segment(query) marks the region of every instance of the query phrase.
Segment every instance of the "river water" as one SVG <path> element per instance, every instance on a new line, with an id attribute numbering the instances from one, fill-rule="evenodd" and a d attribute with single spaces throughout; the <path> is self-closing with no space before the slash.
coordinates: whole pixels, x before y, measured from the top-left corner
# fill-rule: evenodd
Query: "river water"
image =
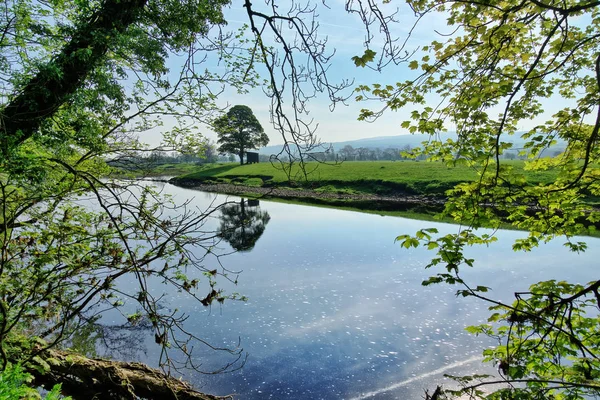
<path id="1" fill-rule="evenodd" d="M 472 336 L 464 331 L 466 325 L 484 323 L 489 312 L 486 305 L 475 299 L 456 298 L 455 289 L 445 285 L 421 286 L 421 282 L 435 272 L 423 269 L 433 254 L 423 249 L 404 249 L 393 239 L 400 234 L 411 234 L 424 227 L 437 227 L 441 233 L 457 232 L 458 227 L 453 225 L 267 201 L 248 202 L 232 196 L 224 196 L 165 185 L 162 190 L 180 200 L 191 199 L 188 207 L 204 208 L 226 201 L 231 203 L 229 209 L 215 215 L 211 228 L 227 233 L 217 249 L 223 253 L 240 250 L 220 259 L 227 269 L 241 271 L 237 285 L 222 283 L 224 289 L 248 296 L 247 302 L 232 301 L 205 307 L 181 293 L 165 292 L 164 307 L 187 313 L 186 329 L 216 346 L 235 346 L 239 342 L 249 356 L 243 368 L 229 374 L 206 375 L 191 373 L 183 376 L 205 392 L 219 395 L 236 394 L 242 399 L 422 399 L 424 389 L 433 390 L 437 384 L 449 384 L 443 374 L 494 373 L 494 368 L 480 364 L 481 349 L 494 343 L 487 338 Z M 557 240 L 528 253 L 516 253 L 511 250 L 511 243 L 524 234 L 516 231 L 500 231 L 498 244 L 468 250 L 476 261 L 475 268 L 463 274 L 470 284 L 492 286 L 492 298 L 510 301 L 515 291 L 525 291 L 531 283 L 544 279 L 566 280 L 583 283 L 594 279 L 593 269 L 600 253 L 597 239 L 587 239 L 590 249 L 584 254 L 572 254 Z M 152 334 L 136 336 L 135 357 L 150 364 L 157 364 L 158 350 Z M 196 360 L 208 371 L 230 361 L 224 353 L 206 350 L 199 346 Z M 243 230 L 232 228 L 239 213 L 245 222 Z"/>

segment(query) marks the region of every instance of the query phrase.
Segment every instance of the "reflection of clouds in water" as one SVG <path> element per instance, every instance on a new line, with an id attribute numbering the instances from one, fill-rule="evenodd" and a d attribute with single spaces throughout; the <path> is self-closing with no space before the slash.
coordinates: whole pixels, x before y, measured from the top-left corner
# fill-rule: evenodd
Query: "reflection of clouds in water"
<path id="1" fill-rule="evenodd" d="M 240 337 L 250 357 L 244 369 L 232 374 L 191 379 L 204 385 L 204 391 L 220 394 L 237 393 L 243 399 L 360 398 L 386 399 L 422 398 L 424 387 L 432 391 L 436 384 L 452 384 L 441 375 L 448 373 L 456 375 L 481 372 L 483 367 L 477 364 L 481 350 L 492 343 L 485 337 L 474 337 L 463 331 L 466 325 L 483 323 L 489 314 L 485 302 L 455 297 L 456 287 L 441 285 L 422 287 L 420 282 L 444 269 L 423 269 L 433 254 L 422 249 L 403 250 L 393 239 L 402 232 L 412 233 L 421 228 L 435 226 L 444 234 L 457 231 L 456 226 L 262 201 L 260 206 L 271 214 L 271 221 L 253 250 L 242 254 L 234 254 L 221 260 L 228 268 L 244 270 L 236 287 L 225 286 L 228 291 L 237 291 L 249 297 L 248 303 L 226 302 L 222 308 L 205 309 L 184 299 L 183 295 L 170 293 L 170 304 L 192 314 L 186 327 L 212 342 L 230 345 Z M 590 252 L 578 258 L 563 248 L 558 241 L 527 254 L 511 252 L 511 242 L 523 233 L 500 231 L 500 242 L 487 247 L 469 248 L 468 253 L 476 259 L 476 268 L 465 270 L 468 282 L 493 286 L 492 297 L 512 297 L 515 285 L 528 286 L 531 281 L 549 276 L 559 279 L 590 276 L 590 263 L 597 258 L 600 247 L 590 244 Z M 202 208 L 215 199 L 240 201 L 232 196 L 207 195 L 167 186 L 166 191 L 172 190 L 187 198 L 196 197 L 190 206 Z M 222 359 L 220 354 L 203 354 L 202 362 L 215 363 Z"/>
<path id="2" fill-rule="evenodd" d="M 310 333 L 314 331 L 321 331 L 325 330 L 329 332 L 336 330 L 345 330 L 350 329 L 348 323 L 357 324 L 354 329 L 361 331 L 365 328 L 359 326 L 369 322 L 362 318 L 372 319 L 389 315 L 389 309 L 384 308 L 387 305 L 392 306 L 393 301 L 387 301 L 379 307 L 375 308 L 367 302 L 356 302 L 350 306 L 342 309 L 332 309 L 333 313 L 323 311 L 321 315 L 316 315 L 312 321 L 307 321 L 302 324 L 288 327 L 284 333 L 285 335 L 294 336 L 302 336 Z M 331 295 L 335 296 L 335 292 Z"/>
<path id="3" fill-rule="evenodd" d="M 479 353 L 481 346 L 468 348 L 473 344 L 472 337 L 464 333 L 464 321 L 460 318 L 450 318 L 457 314 L 466 315 L 470 313 L 469 307 L 461 308 L 451 289 L 434 292 L 427 288 L 415 287 L 414 279 L 398 276 L 392 279 L 381 280 L 381 273 L 354 280 L 347 279 L 336 289 L 323 293 L 319 287 L 330 287 L 329 276 L 320 280 L 312 276 L 309 281 L 296 282 L 298 286 L 289 285 L 270 294 L 269 302 L 277 305 L 280 318 L 276 320 L 257 316 L 261 330 L 268 326 L 269 332 L 277 337 L 285 344 L 283 353 L 295 352 L 300 346 L 313 360 L 314 364 L 321 365 L 330 363 L 332 347 L 347 352 L 334 367 L 338 372 L 324 372 L 334 376 L 345 374 L 351 382 L 342 393 L 353 394 L 370 390 L 375 386 L 388 386 L 400 377 L 406 381 L 418 373 L 424 379 L 429 376 L 424 374 L 458 358 Z M 421 388 L 414 388 L 415 393 L 422 393 Z M 324 398 L 335 398 L 332 393 Z M 400 390 L 395 387 L 386 391 Z M 293 365 L 299 366 L 297 358 Z"/>
<path id="4" fill-rule="evenodd" d="M 481 362 L 482 357 L 476 356 L 449 364 L 437 369 L 415 376 L 376 390 L 368 392 L 352 398 L 349 400 L 361 400 L 374 397 L 383 393 L 388 392 L 395 391 L 414 382 L 436 376 L 440 379 L 442 374 L 443 374 L 459 367 L 472 363 Z"/>

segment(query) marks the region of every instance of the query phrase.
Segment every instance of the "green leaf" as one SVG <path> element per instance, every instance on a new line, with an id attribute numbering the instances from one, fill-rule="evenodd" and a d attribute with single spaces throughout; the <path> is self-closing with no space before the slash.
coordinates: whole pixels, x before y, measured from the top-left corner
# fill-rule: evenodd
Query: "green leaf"
<path id="1" fill-rule="evenodd" d="M 376 55 L 376 52 L 370 49 L 366 49 L 362 56 L 354 56 L 351 58 L 355 65 L 355 66 L 365 68 L 368 63 L 373 61 Z"/>

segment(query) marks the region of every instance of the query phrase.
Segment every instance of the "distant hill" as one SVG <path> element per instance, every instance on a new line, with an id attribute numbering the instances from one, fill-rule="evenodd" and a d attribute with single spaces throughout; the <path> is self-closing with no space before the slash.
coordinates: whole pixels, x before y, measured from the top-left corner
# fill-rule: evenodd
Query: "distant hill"
<path id="1" fill-rule="evenodd" d="M 323 142 L 325 149 L 331 144 L 336 152 L 348 145 L 352 146 L 354 148 L 358 148 L 362 147 L 367 148 L 378 148 L 382 149 L 391 148 L 396 148 L 400 149 L 408 145 L 412 148 L 420 146 L 423 141 L 427 138 L 422 135 L 399 135 L 395 136 L 386 136 L 378 137 L 331 143 Z M 260 149 L 258 153 L 265 154 L 274 154 L 280 152 L 282 148 L 281 144 L 280 145 L 268 146 Z M 444 138 L 456 137 L 456 133 L 443 133 Z"/>
<path id="2" fill-rule="evenodd" d="M 386 136 L 370 138 L 339 142 L 324 143 L 325 149 L 330 143 L 336 152 L 348 145 L 354 148 L 379 148 L 383 150 L 389 148 L 393 148 L 402 149 L 407 145 L 412 148 L 421 146 L 422 142 L 428 139 L 427 136 L 418 134 L 414 135 L 407 135 Z M 258 153 L 267 155 L 280 153 L 282 145 L 272 145 L 260 149 Z M 508 138 L 513 144 L 513 150 L 521 150 L 526 142 L 517 135 Z M 446 132 L 439 135 L 442 141 L 449 139 L 456 139 L 457 136 L 455 132 Z M 551 148 L 554 149 L 564 149 L 565 144 L 560 142 Z"/>

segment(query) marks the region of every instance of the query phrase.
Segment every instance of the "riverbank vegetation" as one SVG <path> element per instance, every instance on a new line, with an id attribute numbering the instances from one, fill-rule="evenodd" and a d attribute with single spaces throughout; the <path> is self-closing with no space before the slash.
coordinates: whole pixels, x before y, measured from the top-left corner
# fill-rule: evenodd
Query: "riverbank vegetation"
<path id="1" fill-rule="evenodd" d="M 243 366 L 245 354 L 234 339 L 230 347 L 214 347 L 181 326 L 188 316 L 164 307 L 161 294 L 149 290 L 150 282 L 165 282 L 165 290 L 179 290 L 201 306 L 241 297 L 221 290 L 217 282 L 236 276 L 218 262 L 209 269 L 202 263 L 206 254 L 213 254 L 214 236 L 199 234 L 198 229 L 210 215 L 212 210 L 187 210 L 146 185 L 111 179 L 111 169 L 106 160 L 121 161 L 125 166 L 138 155 L 177 151 L 189 154 L 206 154 L 207 140 L 190 127 L 219 113 L 214 97 L 201 94 L 226 85 L 240 89 L 253 86 L 255 76 L 252 67 L 236 75 L 237 69 L 225 67 L 220 75 L 200 66 L 208 60 L 194 60 L 193 53 L 220 55 L 241 38 L 212 35 L 211 30 L 225 23 L 222 11 L 226 0 L 201 5 L 195 2 L 130 0 L 66 1 L 8 0 L 0 5 L 0 150 L 0 370 L 24 372 L 10 390 L 31 397 L 20 385 L 52 387 L 58 383 L 75 398 L 133 399 L 138 398 L 208 398 L 169 374 L 184 366 L 189 371 L 204 372 L 226 371 Z M 158 346 L 160 355 L 153 361 L 160 371 L 135 364 L 97 359 L 99 343 L 106 339 L 101 333 L 102 316 L 111 311 L 117 323 L 141 331 Z M 204 371 L 191 351 L 204 347 L 224 353 L 223 364 Z M 171 115 L 170 128 L 155 146 L 144 145 L 138 136 L 163 126 L 162 116 Z M 247 60 L 247 54 L 228 53 L 226 64 Z M 166 65 L 173 55 L 182 62 L 179 72 Z"/>
<path id="2" fill-rule="evenodd" d="M 454 165 L 438 162 L 416 161 L 400 161 L 396 162 L 380 161 L 367 161 L 363 162 L 346 162 L 334 164 L 312 162 L 306 163 L 303 170 L 298 166 L 292 167 L 291 171 L 278 168 L 278 164 L 262 163 L 242 166 L 233 164 L 209 164 L 195 167 L 189 166 L 189 173 L 177 176 L 175 182 L 221 183 L 236 184 L 245 186 L 302 188 L 311 189 L 317 192 L 334 193 L 386 195 L 400 194 L 413 195 L 444 196 L 446 191 L 452 189 L 459 183 L 472 182 L 477 178 L 477 170 L 459 162 Z M 543 171 L 526 171 L 524 161 L 506 161 L 504 165 L 509 165 L 530 184 L 550 184 L 556 179 L 557 171 L 551 169 Z M 304 170 L 309 173 L 304 177 Z"/>
<path id="3" fill-rule="evenodd" d="M 412 133 L 421 133 L 432 137 L 449 125 L 456 126 L 457 139 L 431 142 L 422 153 L 430 159 L 452 164 L 459 155 L 479 170 L 479 179 L 460 184 L 447 193 L 445 212 L 463 226 L 454 234 L 441 234 L 435 229 L 421 229 L 414 234 L 397 236 L 397 241 L 405 248 L 422 247 L 431 251 L 431 262 L 426 266 L 432 274 L 423 285 L 452 284 L 458 296 L 477 298 L 489 306 L 491 314 L 487 321 L 468 329 L 472 334 L 485 335 L 497 341 L 497 346 L 483 351 L 484 360 L 497 366 L 499 377 L 476 375 L 455 378 L 463 390 L 444 392 L 449 395 L 491 399 L 583 399 L 600 395 L 600 347 L 597 315 L 600 308 L 600 280 L 592 274 L 575 283 L 567 268 L 558 280 L 545 280 L 527 285 L 515 282 L 514 301 L 502 302 L 488 293 L 492 284 L 474 285 L 461 272 L 475 268 L 482 260 L 468 257 L 470 247 L 487 245 L 497 240 L 496 235 L 477 229 L 483 226 L 499 226 L 507 220 L 516 228 L 527 230 L 528 236 L 513 243 L 513 251 L 528 251 L 551 240 L 561 240 L 567 248 L 575 252 L 586 251 L 587 243 L 578 237 L 600 220 L 600 214 L 586 200 L 600 196 L 600 170 L 597 163 L 600 157 L 600 55 L 598 51 L 599 3 L 583 1 L 545 1 L 494 3 L 423 0 L 411 3 L 414 11 L 422 19 L 444 15 L 453 33 L 430 42 L 419 56 L 407 62 L 414 75 L 403 80 L 360 85 L 357 99 L 366 103 L 359 118 L 369 121 L 393 110 L 412 110 L 401 126 Z M 534 184 L 501 160 L 511 148 L 510 138 L 515 135 L 525 139 L 530 171 L 556 171 L 558 176 L 551 182 Z M 542 153 L 559 140 L 565 140 L 565 150 L 553 158 L 543 158 Z M 372 62 L 372 54 L 365 52 L 365 56 L 356 58 L 357 65 Z M 529 125 L 525 132 L 517 133 L 523 124 Z M 522 268 L 544 268 L 533 263 Z M 372 101 L 382 102 L 373 108 Z"/>

